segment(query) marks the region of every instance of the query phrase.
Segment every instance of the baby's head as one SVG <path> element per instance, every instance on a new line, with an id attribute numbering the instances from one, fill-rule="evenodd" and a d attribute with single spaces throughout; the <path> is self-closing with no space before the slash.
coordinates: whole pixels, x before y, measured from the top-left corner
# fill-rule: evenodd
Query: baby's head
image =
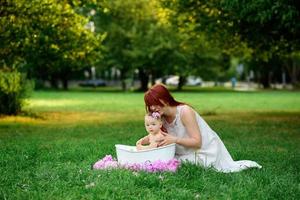
<path id="1" fill-rule="evenodd" d="M 152 112 L 154 113 L 149 113 L 145 115 L 145 125 L 146 129 L 149 134 L 155 134 L 159 132 L 162 126 L 162 120 L 160 114 L 157 112 Z"/>

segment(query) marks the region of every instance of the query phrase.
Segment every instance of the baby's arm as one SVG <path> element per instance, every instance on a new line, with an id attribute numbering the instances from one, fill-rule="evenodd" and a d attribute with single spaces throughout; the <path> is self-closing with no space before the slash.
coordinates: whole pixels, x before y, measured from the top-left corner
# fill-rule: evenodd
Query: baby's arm
<path id="1" fill-rule="evenodd" d="M 137 142 L 136 144 L 137 150 L 143 150 L 157 148 L 158 146 L 158 142 L 154 140 L 153 136 L 151 136 L 150 134 L 146 136 L 138 141 Z"/>
<path id="2" fill-rule="evenodd" d="M 137 145 L 137 150 L 145 150 L 150 149 L 157 148 L 158 143 L 154 142 L 156 143 L 151 143 L 148 145 Z"/>
<path id="3" fill-rule="evenodd" d="M 140 139 L 136 142 L 136 145 L 143 145 L 151 143 L 150 142 L 149 135 L 146 136 Z"/>
<path id="4" fill-rule="evenodd" d="M 144 146 L 142 145 L 146 145 L 150 143 L 149 136 L 149 135 L 146 136 L 140 139 L 136 142 L 136 146 L 138 150 L 142 150 Z"/>

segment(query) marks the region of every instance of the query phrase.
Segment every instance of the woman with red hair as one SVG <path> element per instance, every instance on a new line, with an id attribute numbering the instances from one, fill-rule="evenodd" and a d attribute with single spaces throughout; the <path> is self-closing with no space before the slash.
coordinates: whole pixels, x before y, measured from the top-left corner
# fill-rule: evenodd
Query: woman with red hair
<path id="1" fill-rule="evenodd" d="M 145 93 L 144 98 L 147 113 L 158 112 L 162 118 L 164 131 L 165 130 L 163 139 L 159 142 L 159 146 L 167 145 L 172 143 L 176 143 L 176 148 L 175 157 L 183 161 L 188 161 L 206 167 L 212 167 L 218 171 L 225 172 L 235 172 L 252 167 L 262 168 L 256 162 L 247 160 L 239 161 L 234 161 L 219 137 L 209 126 L 197 112 L 190 106 L 182 102 L 176 101 L 165 86 L 158 84 L 152 87 Z"/>

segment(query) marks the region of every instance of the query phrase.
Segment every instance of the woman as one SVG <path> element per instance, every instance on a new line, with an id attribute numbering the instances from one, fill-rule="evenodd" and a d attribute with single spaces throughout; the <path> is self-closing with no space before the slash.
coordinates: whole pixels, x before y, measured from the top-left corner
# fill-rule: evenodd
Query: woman
<path id="1" fill-rule="evenodd" d="M 162 116 L 163 126 L 166 132 L 163 132 L 164 138 L 159 142 L 158 146 L 167 145 L 172 143 L 176 143 L 176 148 L 175 157 L 183 161 L 188 161 L 206 167 L 212 167 L 221 172 L 237 172 L 252 167 L 262 168 L 257 162 L 245 160 L 243 161 L 233 161 L 233 160 L 223 143 L 216 133 L 212 130 L 199 114 L 188 105 L 184 103 L 176 101 L 171 95 L 167 88 L 160 84 L 157 84 L 150 88 L 144 95 L 144 99 L 147 112 L 157 112 Z"/>

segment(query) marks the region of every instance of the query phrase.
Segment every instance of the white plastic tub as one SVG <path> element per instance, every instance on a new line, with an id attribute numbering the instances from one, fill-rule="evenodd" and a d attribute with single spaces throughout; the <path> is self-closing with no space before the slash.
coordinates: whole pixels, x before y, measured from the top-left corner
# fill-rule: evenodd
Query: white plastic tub
<path id="1" fill-rule="evenodd" d="M 152 149 L 146 150 L 141 150 L 137 151 L 136 146 L 130 146 L 118 144 L 115 145 L 116 149 L 118 163 L 123 164 L 132 164 L 137 163 L 141 164 L 146 162 L 147 161 L 153 162 L 159 160 L 164 161 L 168 161 L 174 158 L 175 154 L 175 144 L 172 144 Z"/>

